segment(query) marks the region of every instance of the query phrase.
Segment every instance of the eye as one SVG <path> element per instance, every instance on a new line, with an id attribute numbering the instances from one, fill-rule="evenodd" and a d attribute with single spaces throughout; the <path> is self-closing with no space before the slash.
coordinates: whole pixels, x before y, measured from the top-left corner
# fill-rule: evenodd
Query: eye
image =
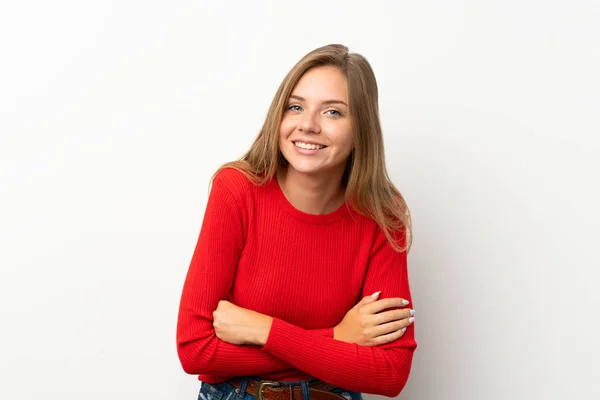
<path id="1" fill-rule="evenodd" d="M 287 107 L 288 110 L 297 111 L 301 111 L 302 108 L 298 105 L 297 104 L 293 104 Z"/>
<path id="2" fill-rule="evenodd" d="M 331 109 L 326 111 L 327 113 L 331 113 L 329 115 L 333 116 L 338 117 L 342 115 L 341 112 L 335 109 Z"/>

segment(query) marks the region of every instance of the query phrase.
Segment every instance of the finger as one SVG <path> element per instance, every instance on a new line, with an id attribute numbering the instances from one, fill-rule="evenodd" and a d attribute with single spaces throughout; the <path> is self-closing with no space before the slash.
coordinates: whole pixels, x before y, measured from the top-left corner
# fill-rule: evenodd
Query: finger
<path id="1" fill-rule="evenodd" d="M 406 331 L 399 330 L 397 330 L 393 332 L 385 335 L 379 336 L 373 339 L 372 342 L 376 346 L 392 342 L 397 339 L 401 337 L 404 333 Z"/>
<path id="2" fill-rule="evenodd" d="M 382 324 L 371 328 L 370 329 L 372 333 L 373 337 L 376 337 L 388 334 L 399 330 L 404 329 L 411 325 L 414 321 L 414 317 L 409 317 L 411 318 L 407 318 Z"/>
<path id="3" fill-rule="evenodd" d="M 405 334 L 408 328 L 414 321 L 414 317 L 405 320 L 397 321 L 391 324 L 396 325 L 396 327 L 404 325 L 404 326 L 391 332 L 387 334 L 381 335 L 376 338 L 376 342 L 381 343 L 389 343 L 389 342 L 397 339 Z"/>
<path id="4" fill-rule="evenodd" d="M 396 309 L 398 310 L 383 311 L 376 314 L 374 319 L 376 324 L 381 324 L 386 323 L 390 321 L 405 319 L 412 317 L 416 314 L 414 309 Z"/>
<path id="5" fill-rule="evenodd" d="M 351 308 L 356 309 L 365 305 L 368 304 L 369 298 L 371 297 L 367 296 L 363 298 L 353 307 Z"/>
<path id="6" fill-rule="evenodd" d="M 393 297 L 395 298 L 388 298 L 376 301 L 365 305 L 366 306 L 362 307 L 367 309 L 362 311 L 373 314 L 381 311 L 388 308 L 402 308 L 406 306 L 409 302 L 402 298 Z"/>
<path id="7" fill-rule="evenodd" d="M 352 308 L 357 308 L 369 303 L 372 302 L 376 301 L 378 299 L 380 292 L 381 291 L 378 291 L 369 296 L 363 297 L 360 302 L 359 302 Z"/>

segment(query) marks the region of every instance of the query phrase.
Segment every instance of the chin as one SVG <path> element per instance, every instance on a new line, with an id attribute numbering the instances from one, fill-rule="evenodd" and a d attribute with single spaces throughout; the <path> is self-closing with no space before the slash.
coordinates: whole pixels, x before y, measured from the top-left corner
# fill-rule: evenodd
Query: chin
<path id="1" fill-rule="evenodd" d="M 319 173 L 322 169 L 314 166 L 309 166 L 296 163 L 289 163 L 289 164 L 288 168 L 292 168 L 296 171 L 300 173 L 307 174 L 315 174 Z"/>

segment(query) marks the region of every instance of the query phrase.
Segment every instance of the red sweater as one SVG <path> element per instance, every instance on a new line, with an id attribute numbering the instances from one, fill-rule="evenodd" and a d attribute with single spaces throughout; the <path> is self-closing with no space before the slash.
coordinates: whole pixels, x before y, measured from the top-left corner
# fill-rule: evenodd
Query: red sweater
<path id="1" fill-rule="evenodd" d="M 308 214 L 296 209 L 285 197 L 275 178 L 263 186 L 256 186 L 238 171 L 229 168 L 220 171 L 213 182 L 199 236 L 182 292 L 177 327 L 177 351 L 185 373 L 199 374 L 199 380 L 209 383 L 221 382 L 233 376 L 259 376 L 264 379 L 290 381 L 317 378 L 344 389 L 394 397 L 398 395 L 407 381 L 416 344 L 413 323 L 401 338 L 386 345 L 370 347 L 333 340 L 333 328 L 362 297 L 381 291 L 380 298 L 401 297 L 412 302 L 408 281 L 406 252 L 396 252 L 374 221 L 351 210 L 345 204 L 332 213 L 321 215 Z M 212 314 L 221 298 L 240 306 L 274 317 L 266 344 L 261 346 L 230 344 L 219 339 L 214 332 Z"/>

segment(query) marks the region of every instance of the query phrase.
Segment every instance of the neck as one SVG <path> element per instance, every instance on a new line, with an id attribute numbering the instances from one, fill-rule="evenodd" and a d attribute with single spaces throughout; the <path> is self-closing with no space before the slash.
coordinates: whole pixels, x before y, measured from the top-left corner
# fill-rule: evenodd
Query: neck
<path id="1" fill-rule="evenodd" d="M 277 178 L 280 186 L 286 198 L 295 208 L 306 213 L 319 215 L 331 213 L 339 208 L 343 203 L 345 198 L 345 194 L 341 184 L 342 174 L 317 176 L 300 173 L 294 169 L 288 166 L 288 169 L 277 172 Z"/>

